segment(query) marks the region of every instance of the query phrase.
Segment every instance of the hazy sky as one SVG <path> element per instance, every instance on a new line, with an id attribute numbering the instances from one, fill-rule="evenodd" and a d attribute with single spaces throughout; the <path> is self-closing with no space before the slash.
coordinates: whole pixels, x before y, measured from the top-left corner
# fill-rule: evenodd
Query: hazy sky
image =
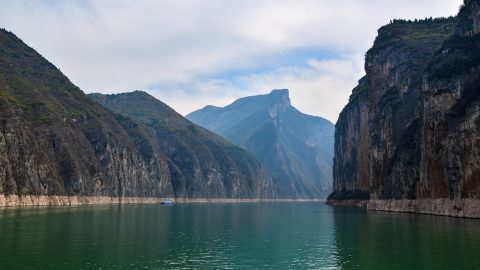
<path id="1" fill-rule="evenodd" d="M 373 42 L 378 28 L 396 17 L 408 19 L 456 15 L 462 0 L 263 0 L 197 0 L 193 1 L 169 0 L 101 1 L 1 0 L 0 27 L 13 32 L 54 64 L 85 92 L 119 93 L 138 89 L 145 90 L 168 104 L 183 115 L 209 104 L 223 106 L 240 97 L 265 93 L 276 88 L 289 88 L 292 104 L 305 113 L 322 116 L 335 123 L 352 89 L 364 73 L 363 65 L 364 55 Z"/>

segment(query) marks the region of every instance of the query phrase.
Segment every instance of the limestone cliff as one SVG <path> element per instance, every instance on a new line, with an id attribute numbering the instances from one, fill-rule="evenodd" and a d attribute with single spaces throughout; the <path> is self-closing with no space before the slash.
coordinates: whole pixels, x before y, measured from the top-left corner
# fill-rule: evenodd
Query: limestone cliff
<path id="1" fill-rule="evenodd" d="M 458 16 L 453 18 L 413 21 L 397 20 L 381 28 L 373 46 L 367 53 L 365 66 L 366 74 L 352 94 L 348 104 L 340 115 L 336 128 L 334 172 L 334 191 L 330 199 L 412 200 L 427 199 L 480 199 L 480 165 L 478 133 L 480 129 L 479 107 L 480 83 L 479 1 L 466 1 Z M 381 208 L 377 202 L 375 208 Z"/>
<path id="2" fill-rule="evenodd" d="M 423 104 L 420 116 L 422 125 L 420 146 L 422 150 L 419 171 L 419 184 L 417 191 L 418 197 L 447 197 L 451 199 L 473 198 L 480 199 L 480 39 L 479 29 L 480 11 L 480 1 L 466 1 L 465 5 L 461 10 L 459 16 L 459 25 L 455 35 L 448 39 L 440 50 L 436 54 L 423 74 L 422 93 Z"/>
<path id="3" fill-rule="evenodd" d="M 334 179 L 343 179 L 340 181 L 337 180 L 333 182 L 333 188 L 334 192 L 330 195 L 331 199 L 369 199 L 369 154 L 370 140 L 368 126 L 368 80 L 364 77 L 359 81 L 359 85 L 353 90 L 349 103 L 341 113 L 336 124 L 333 176 Z"/>

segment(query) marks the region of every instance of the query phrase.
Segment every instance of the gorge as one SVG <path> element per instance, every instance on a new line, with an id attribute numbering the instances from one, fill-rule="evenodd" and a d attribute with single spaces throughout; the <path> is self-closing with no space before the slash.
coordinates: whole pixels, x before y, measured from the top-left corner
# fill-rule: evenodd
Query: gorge
<path id="1" fill-rule="evenodd" d="M 335 146 L 332 150 L 333 125 L 325 119 L 303 114 L 292 106 L 286 89 L 273 90 L 270 94 L 243 98 L 223 108 L 208 106 L 187 116 L 194 124 L 157 99 L 142 91 L 115 95 L 85 94 L 54 66 L 13 34 L 0 29 L 0 206 L 17 205 L 61 205 L 120 202 L 154 202 L 163 198 L 256 200 L 265 199 L 324 199 L 330 191 L 329 204 L 365 204 L 368 209 L 444 215 L 462 217 L 480 217 L 480 91 L 480 4 L 478 0 L 466 0 L 456 17 L 409 21 L 395 20 L 379 29 L 377 38 L 365 57 L 365 75 L 354 89 L 335 126 Z"/>

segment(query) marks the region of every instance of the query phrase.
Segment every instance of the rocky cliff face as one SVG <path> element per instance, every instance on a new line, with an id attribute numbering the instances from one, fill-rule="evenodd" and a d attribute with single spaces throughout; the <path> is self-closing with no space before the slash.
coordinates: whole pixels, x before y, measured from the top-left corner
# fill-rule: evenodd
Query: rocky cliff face
<path id="1" fill-rule="evenodd" d="M 450 38 L 436 54 L 423 74 L 422 93 L 423 106 L 421 113 L 422 132 L 421 141 L 421 147 L 422 151 L 420 167 L 420 179 L 418 193 L 419 197 L 447 197 L 451 199 L 471 198 L 480 199 L 480 139 L 480 37 L 479 32 L 480 6 L 479 1 L 467 1 L 459 14 L 459 26 L 455 35 Z"/>
<path id="2" fill-rule="evenodd" d="M 419 141 L 418 115 L 421 104 L 421 92 L 422 72 L 436 51 L 441 47 L 443 43 L 454 31 L 455 19 L 440 19 L 435 21 L 405 22 L 397 22 L 380 29 L 379 34 L 372 49 L 367 52 L 365 67 L 369 84 L 369 100 L 368 107 L 369 119 L 368 124 L 371 147 L 370 165 L 371 171 L 371 195 L 373 199 L 379 198 L 410 199 L 415 198 L 418 179 L 418 167 L 420 154 Z"/>
<path id="3" fill-rule="evenodd" d="M 369 87 L 367 78 L 365 77 L 359 81 L 359 85 L 353 90 L 349 103 L 341 113 L 336 124 L 335 139 L 335 145 L 333 175 L 333 179 L 342 179 L 342 181 L 333 181 L 333 187 L 334 192 L 329 197 L 333 199 L 369 199 L 369 162 L 370 140 L 368 126 L 368 107 Z"/>
<path id="4" fill-rule="evenodd" d="M 240 151 L 235 152 L 228 170 L 218 170 L 212 181 L 225 178 L 233 181 L 229 187 L 222 183 L 211 184 L 209 176 L 203 175 L 206 164 L 197 165 L 194 175 L 185 175 L 161 149 L 158 139 L 148 127 L 128 118 L 114 115 L 89 98 L 75 86 L 54 66 L 12 34 L 4 30 L 0 31 L 0 194 L 7 195 L 105 196 L 110 197 L 200 197 L 204 196 L 227 197 L 265 197 L 276 196 L 272 192 L 270 179 L 260 165 L 251 156 Z M 172 145 L 169 147 L 187 147 L 194 142 L 185 141 L 182 145 Z M 220 149 L 226 145 L 214 145 Z M 247 172 L 241 171 L 245 167 Z"/>
<path id="5" fill-rule="evenodd" d="M 269 94 L 242 98 L 223 108 L 209 106 L 187 115 L 187 118 L 204 127 L 223 136 L 235 144 L 253 153 L 269 171 L 279 192 L 279 196 L 283 198 L 325 198 L 331 191 L 333 151 L 333 124 L 322 118 L 303 114 L 293 107 L 290 102 L 288 89 L 274 90 Z"/>
<path id="6" fill-rule="evenodd" d="M 372 49 L 367 52 L 365 65 L 366 75 L 353 92 L 349 103 L 340 115 L 336 128 L 333 199 L 351 199 L 370 198 L 374 200 L 400 200 L 449 198 L 454 199 L 480 199 L 480 163 L 478 139 L 480 106 L 479 100 L 480 72 L 479 1 L 467 1 L 456 18 L 415 21 L 395 21 L 381 29 Z"/>

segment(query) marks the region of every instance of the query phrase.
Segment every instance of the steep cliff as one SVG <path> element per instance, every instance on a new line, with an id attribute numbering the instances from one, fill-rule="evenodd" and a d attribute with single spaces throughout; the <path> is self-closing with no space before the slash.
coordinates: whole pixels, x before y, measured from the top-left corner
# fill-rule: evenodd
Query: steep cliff
<path id="1" fill-rule="evenodd" d="M 157 137 L 153 136 L 149 128 L 127 118 L 114 115 L 92 100 L 73 84 L 55 67 L 11 33 L 1 29 L 0 37 L 0 195 L 49 195 L 72 196 L 141 197 L 171 197 L 175 196 L 190 197 L 212 196 L 219 197 L 240 197 L 275 196 L 271 192 L 270 179 L 258 163 L 247 154 L 237 151 L 236 158 L 240 165 L 227 172 L 235 175 L 235 180 L 243 183 L 225 187 L 225 184 L 208 185 L 206 177 L 193 177 L 181 175 L 158 145 Z M 203 187 L 186 189 L 190 182 L 194 182 Z M 246 173 L 239 170 L 244 165 L 250 170 Z M 222 170 L 217 178 L 225 176 L 226 172 Z M 178 181 L 182 182 L 179 188 Z"/>
<path id="2" fill-rule="evenodd" d="M 461 10 L 459 16 L 459 24 L 455 35 L 446 41 L 442 48 L 436 54 L 423 74 L 422 94 L 423 106 L 421 113 L 422 126 L 421 147 L 422 151 L 420 167 L 420 180 L 417 195 L 422 198 L 435 197 L 446 197 L 452 199 L 472 198 L 480 199 L 480 39 L 480 1 L 466 1 L 465 5 Z"/>
<path id="3" fill-rule="evenodd" d="M 366 75 L 354 90 L 349 102 L 340 115 L 336 128 L 334 175 L 334 192 L 330 198 L 343 198 L 360 199 L 393 198 L 398 199 L 415 197 L 415 186 L 418 181 L 418 166 L 420 158 L 418 116 L 421 104 L 421 93 L 422 71 L 434 54 L 448 37 L 453 33 L 456 20 L 452 18 L 414 22 L 408 21 L 396 21 L 381 28 L 373 46 L 366 54 Z"/>
<path id="4" fill-rule="evenodd" d="M 364 77 L 359 81 L 359 85 L 354 89 L 350 98 L 349 103 L 342 111 L 336 124 L 333 172 L 333 178 L 336 179 L 333 183 L 333 193 L 328 197 L 332 199 L 369 199 L 369 162 L 370 140 L 368 126 L 368 96 L 369 98 L 368 80 Z"/>
<path id="5" fill-rule="evenodd" d="M 331 191 L 333 151 L 333 138 L 334 128 L 333 124 L 323 118 L 307 115 L 300 112 L 291 105 L 288 90 L 274 90 L 269 94 L 242 98 L 223 108 L 209 106 L 187 115 L 188 119 L 224 137 L 254 154 L 268 169 L 279 192 L 279 196 L 283 198 L 325 198 Z"/>
<path id="6" fill-rule="evenodd" d="M 480 106 L 478 102 L 480 81 L 479 1 L 467 1 L 456 18 L 415 21 L 396 21 L 381 28 L 373 46 L 366 55 L 366 75 L 353 92 L 349 102 L 341 114 L 336 127 L 334 173 L 334 190 L 330 199 L 414 200 L 435 199 L 480 199 L 480 162 L 478 140 Z M 375 208 L 381 208 L 377 202 Z"/>
<path id="7" fill-rule="evenodd" d="M 421 106 L 421 93 L 422 71 L 435 53 L 441 47 L 443 43 L 454 31 L 455 18 L 416 22 L 397 22 L 381 29 L 372 49 L 367 52 L 365 67 L 369 84 L 369 130 L 371 150 L 370 166 L 371 170 L 371 198 L 376 199 L 412 199 L 416 197 L 416 185 L 418 181 L 418 167 L 420 154 L 418 114 Z"/>

